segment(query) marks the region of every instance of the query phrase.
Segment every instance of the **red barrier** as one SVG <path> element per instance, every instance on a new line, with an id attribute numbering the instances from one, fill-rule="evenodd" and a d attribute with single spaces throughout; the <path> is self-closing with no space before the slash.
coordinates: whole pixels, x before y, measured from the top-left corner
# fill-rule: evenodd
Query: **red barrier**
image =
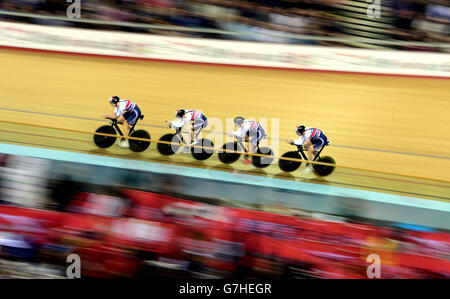
<path id="1" fill-rule="evenodd" d="M 10 232 L 27 234 L 28 235 L 46 235 L 50 228 L 56 227 L 62 214 L 57 212 L 44 210 L 32 209 L 9 206 L 4 206 L 0 205 L 0 230 Z"/>
<path id="2" fill-rule="evenodd" d="M 241 260 L 243 265 L 252 266 L 260 257 L 280 259 L 287 263 L 308 263 L 317 276 L 335 278 L 350 278 L 365 277 L 366 257 L 371 252 L 383 254 L 384 277 L 399 275 L 403 277 L 414 277 L 418 275 L 415 270 L 450 274 L 450 261 L 438 256 L 447 253 L 450 245 L 450 235 L 442 233 L 406 232 L 403 237 L 412 244 L 408 250 L 402 253 L 387 250 L 384 236 L 389 230 L 373 226 L 304 219 L 266 212 L 214 206 L 153 193 L 125 189 L 123 193 L 131 203 L 129 209 L 119 205 L 108 206 L 102 196 L 81 193 L 78 201 L 72 206 L 87 213 L 63 213 L 6 206 L 0 206 L 0 231 L 46 236 L 50 236 L 55 232 L 61 236 L 73 236 L 89 238 L 89 233 L 94 234 L 96 244 L 82 248 L 95 264 L 96 252 L 100 251 L 121 261 L 113 264 L 117 266 L 116 272 L 120 272 L 120 267 L 126 267 L 126 253 L 128 249 L 146 250 L 165 256 L 177 256 L 181 257 L 191 254 L 203 256 L 204 263 L 213 268 L 231 271 L 236 267 L 238 258 L 246 252 L 245 259 Z M 108 217 L 104 216 L 112 213 L 127 217 Z M 433 252 L 434 257 L 417 254 Z M 369 240 L 373 240 L 369 248 Z M 131 256 L 129 264 L 134 260 Z"/>
<path id="3" fill-rule="evenodd" d="M 443 259 L 436 258 L 428 256 L 399 253 L 398 255 L 399 261 L 399 265 L 403 267 L 423 270 L 432 272 L 445 274 L 450 275 L 450 261 Z"/>
<path id="4" fill-rule="evenodd" d="M 177 230 L 176 225 L 142 220 L 131 218 L 121 218 L 112 220 L 106 241 L 124 248 L 130 248 L 166 254 L 172 253 L 175 249 L 173 248 L 176 242 Z"/>

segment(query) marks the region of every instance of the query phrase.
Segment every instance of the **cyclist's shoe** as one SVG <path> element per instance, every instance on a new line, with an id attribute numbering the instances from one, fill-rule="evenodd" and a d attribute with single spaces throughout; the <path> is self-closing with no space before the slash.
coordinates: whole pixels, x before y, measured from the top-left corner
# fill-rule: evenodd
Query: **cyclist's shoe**
<path id="1" fill-rule="evenodd" d="M 248 165 L 252 163 L 250 159 L 244 159 L 243 162 L 244 165 Z"/>
<path id="2" fill-rule="evenodd" d="M 122 139 L 119 143 L 119 147 L 124 148 L 129 148 L 129 143 L 127 141 L 123 140 Z"/>
<path id="3" fill-rule="evenodd" d="M 314 169 L 310 166 L 308 166 L 304 168 L 302 172 L 302 173 L 307 174 L 312 172 L 313 170 Z"/>
<path id="4" fill-rule="evenodd" d="M 191 147 L 185 146 L 183 149 L 183 153 L 186 154 L 192 153 L 191 152 Z"/>

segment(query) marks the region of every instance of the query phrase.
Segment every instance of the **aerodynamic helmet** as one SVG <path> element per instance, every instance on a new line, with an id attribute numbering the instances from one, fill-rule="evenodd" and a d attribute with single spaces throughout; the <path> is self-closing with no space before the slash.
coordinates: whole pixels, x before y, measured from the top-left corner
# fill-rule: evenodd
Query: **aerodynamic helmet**
<path id="1" fill-rule="evenodd" d="M 239 126 L 243 124 L 244 120 L 245 119 L 241 116 L 237 116 L 239 117 L 235 117 L 234 120 L 234 124 Z"/>
<path id="2" fill-rule="evenodd" d="M 296 127 L 296 134 L 301 135 L 305 132 L 306 129 L 304 125 L 299 125 L 297 126 Z"/>
<path id="3" fill-rule="evenodd" d="M 175 114 L 176 117 L 183 117 L 185 114 L 186 113 L 184 109 L 176 109 Z"/>
<path id="4" fill-rule="evenodd" d="M 120 100 L 121 99 L 117 96 L 113 96 L 109 98 L 109 102 L 112 104 L 117 104 Z"/>

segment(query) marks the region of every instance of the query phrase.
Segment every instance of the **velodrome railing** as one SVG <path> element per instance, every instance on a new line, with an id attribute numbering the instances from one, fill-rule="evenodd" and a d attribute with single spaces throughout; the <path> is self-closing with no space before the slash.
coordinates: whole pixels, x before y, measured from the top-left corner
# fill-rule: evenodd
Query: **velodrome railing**
<path id="1" fill-rule="evenodd" d="M 450 43 L 438 43 L 392 40 L 384 40 L 359 37 L 338 37 L 318 36 L 286 33 L 266 32 L 268 33 L 248 32 L 238 32 L 222 30 L 210 28 L 194 28 L 188 27 L 150 24 L 142 23 L 124 22 L 100 20 L 81 18 L 70 18 L 63 16 L 54 16 L 29 13 L 0 10 L 0 15 L 21 18 L 25 21 L 30 18 L 35 19 L 51 20 L 82 24 L 89 24 L 116 27 L 123 27 L 139 29 L 151 29 L 172 32 L 200 33 L 209 34 L 213 34 L 238 38 L 246 36 L 264 36 L 288 39 L 302 41 L 316 41 L 331 42 L 341 44 L 352 45 L 358 47 L 365 45 L 381 46 L 386 47 L 411 47 L 438 48 L 445 52 L 450 52 Z"/>
<path id="2" fill-rule="evenodd" d="M 420 176 L 406 174 L 372 169 L 351 166 L 339 164 L 339 165 L 327 163 L 294 158 L 290 158 L 278 156 L 244 152 L 226 149 L 194 145 L 188 145 L 189 147 L 202 149 L 217 152 L 236 153 L 251 156 L 256 156 L 281 160 L 306 163 L 329 166 L 334 166 L 332 167 L 361 171 L 367 171 L 387 175 L 407 177 L 416 179 L 427 180 L 446 183 L 450 183 L 450 180 L 439 178 L 435 178 Z M 93 135 L 97 135 L 131 140 L 144 141 L 152 143 L 171 144 L 181 146 L 181 145 L 186 146 L 181 143 L 176 143 L 152 139 L 125 136 L 114 134 L 101 133 L 81 130 L 64 128 L 57 127 L 39 124 L 27 123 L 15 121 L 4 120 L 0 120 L 0 123 L 33 127 L 39 128 L 56 130 L 75 133 Z"/>

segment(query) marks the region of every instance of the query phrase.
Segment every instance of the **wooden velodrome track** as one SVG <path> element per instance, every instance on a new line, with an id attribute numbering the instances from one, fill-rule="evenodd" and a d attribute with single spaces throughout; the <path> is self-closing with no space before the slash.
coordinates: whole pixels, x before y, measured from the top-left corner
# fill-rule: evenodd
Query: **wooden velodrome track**
<path id="1" fill-rule="evenodd" d="M 1 75 L 0 86 L 0 116 L 2 120 L 10 120 L 93 132 L 101 125 L 100 114 L 111 110 L 106 98 L 114 94 L 137 101 L 145 116 L 142 125 L 155 140 L 171 130 L 163 128 L 164 120 L 173 118 L 173 111 L 178 107 L 200 109 L 211 119 L 216 118 L 224 121 L 237 115 L 259 119 L 279 118 L 279 139 L 295 138 L 294 127 L 300 123 L 322 129 L 333 143 L 323 153 L 334 157 L 338 164 L 450 181 L 450 96 L 450 80 L 385 76 L 274 70 L 129 60 L 1 49 L 0 54 Z M 0 123 L 0 142 L 142 159 L 164 163 L 172 163 L 223 170 L 246 171 L 259 175 L 304 181 L 446 201 L 450 201 L 450 182 L 381 174 L 338 167 L 332 175 L 318 179 L 312 174 L 304 175 L 299 170 L 290 174 L 281 172 L 276 163 L 262 171 L 238 162 L 231 165 L 223 165 L 215 155 L 205 162 L 197 162 L 189 155 L 179 154 L 168 158 L 158 154 L 154 143 L 146 152 L 138 154 L 116 147 L 101 151 L 93 144 L 91 135 Z M 280 141 L 277 155 L 293 148 L 284 142 Z M 216 147 L 222 145 L 223 139 L 215 139 Z M 272 134 L 270 124 L 265 131 Z M 210 135 L 219 138 L 223 135 Z"/>

